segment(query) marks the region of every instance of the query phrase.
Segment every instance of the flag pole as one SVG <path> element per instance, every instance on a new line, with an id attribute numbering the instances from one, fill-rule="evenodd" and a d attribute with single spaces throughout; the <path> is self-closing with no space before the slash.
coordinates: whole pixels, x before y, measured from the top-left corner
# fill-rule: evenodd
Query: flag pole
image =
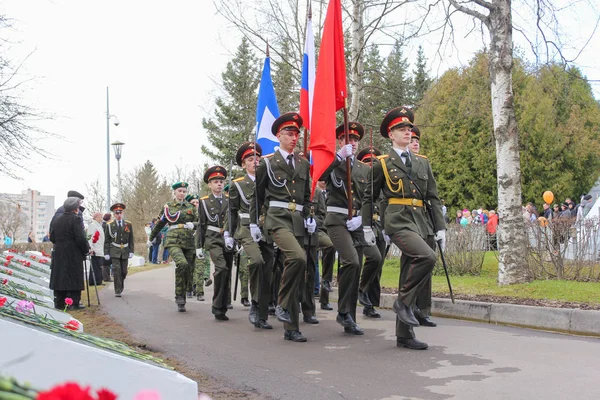
<path id="1" fill-rule="evenodd" d="M 304 136 L 303 143 L 304 155 L 307 160 L 309 160 L 308 151 L 308 138 L 310 131 L 308 127 L 304 125 Z M 308 24 L 312 19 L 312 11 L 311 0 L 308 0 L 308 10 L 307 17 L 305 25 L 305 30 L 309 29 L 308 28 Z M 309 107 L 309 116 L 310 114 L 310 105 Z"/>
<path id="2" fill-rule="evenodd" d="M 348 220 L 352 219 L 353 209 L 352 185 L 351 174 L 351 158 L 347 156 L 346 161 L 346 188 L 348 203 Z M 348 98 L 344 99 L 345 103 L 343 111 L 345 142 L 346 145 L 349 144 L 349 123 L 348 118 L 347 99 Z"/>

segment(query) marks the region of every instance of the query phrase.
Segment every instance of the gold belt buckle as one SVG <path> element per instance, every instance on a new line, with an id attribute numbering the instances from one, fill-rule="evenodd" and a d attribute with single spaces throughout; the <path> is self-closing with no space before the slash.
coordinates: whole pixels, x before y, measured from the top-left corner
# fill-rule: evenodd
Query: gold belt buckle
<path id="1" fill-rule="evenodd" d="M 123 249 L 124 247 L 124 245 L 122 244 L 120 244 L 120 248 Z"/>
<path id="2" fill-rule="evenodd" d="M 292 211 L 296 211 L 296 203 L 294 202 L 289 202 L 288 205 L 288 209 Z"/>
<path id="3" fill-rule="evenodd" d="M 412 204 L 413 206 L 417 206 L 418 200 L 419 199 L 413 198 L 412 200 Z"/>

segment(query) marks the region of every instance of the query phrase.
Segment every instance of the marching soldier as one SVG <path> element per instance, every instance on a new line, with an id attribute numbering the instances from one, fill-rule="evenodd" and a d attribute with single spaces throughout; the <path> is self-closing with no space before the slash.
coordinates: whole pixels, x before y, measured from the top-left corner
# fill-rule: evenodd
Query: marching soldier
<path id="1" fill-rule="evenodd" d="M 427 282 L 419 293 L 414 311 L 415 316 L 419 322 L 420 326 L 435 327 L 438 325 L 431 319 L 432 289 L 431 272 Z M 411 133 L 410 151 L 415 154 L 419 154 L 420 150 L 420 140 L 421 134 L 419 129 L 417 126 L 413 126 Z"/>
<path id="2" fill-rule="evenodd" d="M 374 274 L 369 274 L 367 270 L 363 270 L 359 286 L 359 290 L 367 295 L 372 305 L 363 307 L 363 315 L 370 318 L 380 318 L 381 316 L 375 308 L 380 305 L 381 288 L 380 283 L 383 265 L 385 261 L 386 253 L 386 247 L 390 245 L 390 240 L 383 229 L 382 219 L 382 215 L 379 202 L 374 202 L 373 207 L 373 223 L 372 228 L 376 238 L 376 246 L 380 253 L 381 259 L 378 269 Z M 358 160 L 371 168 L 373 163 L 379 162 L 377 157 L 381 155 L 381 151 L 374 147 L 362 149 L 357 155 Z"/>
<path id="3" fill-rule="evenodd" d="M 194 264 L 194 231 L 196 227 L 198 218 L 198 213 L 195 207 L 185 200 L 188 186 L 188 182 L 177 182 L 172 185 L 174 197 L 173 201 L 169 202 L 164 205 L 157 222 L 150 234 L 148 244 L 152 242 L 165 225 L 169 225 L 164 246 L 168 251 L 176 265 L 175 274 L 175 300 L 179 312 L 185 312 L 186 296 L 186 291 L 189 286 L 189 282 L 192 278 L 192 272 Z"/>
<path id="4" fill-rule="evenodd" d="M 126 207 L 123 203 L 115 203 L 110 208 L 114 215 L 114 220 L 106 224 L 105 228 L 104 259 L 112 262 L 114 278 L 114 289 L 116 297 L 121 297 L 124 287 L 124 281 L 127 275 L 129 259 L 133 257 L 134 253 L 134 240 L 132 224 L 130 222 L 123 219 L 123 212 Z"/>
<path id="5" fill-rule="evenodd" d="M 209 286 L 213 283 L 210 279 L 210 259 L 200 259 L 195 257 L 195 262 L 192 271 L 192 278 L 188 280 L 191 285 L 191 290 L 188 285 L 188 297 L 196 296 L 198 301 L 204 301 L 204 285 Z M 199 195 L 195 194 L 190 194 L 185 197 L 186 201 L 193 205 L 198 211 L 199 205 Z"/>
<path id="6" fill-rule="evenodd" d="M 336 132 L 339 150 L 334 161 L 320 179 L 327 181 L 327 215 L 325 221 L 325 225 L 330 238 L 338 252 L 341 264 L 338 268 L 338 314 L 335 320 L 344 327 L 344 332 L 355 335 L 363 335 L 364 331 L 356 324 L 356 308 L 357 300 L 366 307 L 372 305 L 366 293 L 359 291 L 359 283 L 364 254 L 366 259 L 364 265 L 364 273 L 369 279 L 376 274 L 381 258 L 379 251 L 368 246 L 364 239 L 362 218 L 360 214 L 361 203 L 370 170 L 368 166 L 354 160 L 358 143 L 364 135 L 364 128 L 357 122 L 349 122 L 349 142 L 345 144 L 344 124 L 337 127 Z M 352 199 L 348 199 L 346 183 L 347 171 L 346 158 L 351 157 L 351 187 Z M 352 218 L 348 220 L 348 204 L 350 200 L 353 212 Z"/>
<path id="7" fill-rule="evenodd" d="M 321 252 L 322 278 L 319 299 L 321 310 L 333 310 L 333 308 L 329 302 L 329 293 L 333 291 L 331 284 L 333 277 L 333 272 L 335 260 L 335 255 L 336 251 L 328 235 L 324 225 L 324 219 L 318 227 L 318 241 Z M 322 181 L 318 181 L 315 191 L 314 197 L 320 201 L 326 204 L 327 193 L 326 188 L 326 182 Z"/>
<path id="8" fill-rule="evenodd" d="M 256 168 L 262 153 L 260 145 L 250 142 L 246 142 L 240 146 L 236 154 L 236 163 L 247 172 L 244 176 L 234 180 L 230 192 L 230 198 L 232 225 L 235 229 L 234 238 L 242 245 L 247 261 L 247 266 L 250 276 L 251 305 L 249 315 L 249 321 L 256 327 L 262 329 L 273 329 L 268 322 L 268 310 L 270 295 L 271 270 L 273 262 L 274 252 L 273 245 L 264 240 L 254 241 L 250 232 L 250 205 L 255 193 Z M 224 234 L 226 238 L 231 236 L 227 230 Z M 240 270 L 240 280 L 245 284 Z"/>
<path id="9" fill-rule="evenodd" d="M 372 245 L 377 241 L 370 226 L 372 221 L 371 203 L 382 193 L 386 203 L 384 221 L 385 230 L 391 240 L 402 252 L 402 267 L 399 283 L 399 293 L 393 307 L 397 315 L 396 328 L 397 346 L 412 349 L 425 349 L 429 346 L 415 338 L 413 327 L 420 325 L 413 312 L 419 292 L 427 282 L 436 262 L 435 239 L 443 239 L 445 235 L 445 225 L 437 192 L 436 183 L 429 163 L 426 157 L 415 154 L 409 151 L 414 115 L 412 111 L 404 106 L 390 110 L 382 121 L 380 128 L 381 135 L 391 140 L 393 148 L 389 154 L 380 157 L 380 163 L 375 164 L 371 182 L 367 187 L 363 201 L 362 215 L 365 220 L 365 240 Z M 432 214 L 439 231 L 434 233 L 433 224 L 425 207 L 431 207 Z"/>
<path id="10" fill-rule="evenodd" d="M 264 229 L 285 256 L 285 261 L 278 296 L 278 304 L 276 308 L 276 316 L 279 321 L 284 322 L 284 339 L 296 342 L 306 342 L 306 339 L 299 330 L 299 301 L 298 296 L 300 287 L 303 282 L 307 263 L 304 242 L 305 228 L 310 235 L 316 231 L 316 221 L 312 218 L 308 218 L 310 201 L 310 187 L 309 162 L 294 151 L 303 122 L 301 116 L 294 112 L 288 112 L 276 119 L 272 126 L 272 132 L 280 142 L 280 147 L 271 156 L 263 157 L 258 168 L 256 177 L 257 195 L 252 198 L 250 208 L 250 232 L 255 242 L 260 241 L 262 235 L 259 226 L 253 221 L 257 221 L 257 210 L 261 210 L 263 205 L 267 208 L 264 225 Z"/>
<path id="11" fill-rule="evenodd" d="M 214 166 L 207 169 L 204 175 L 204 182 L 208 184 L 211 194 L 200 199 L 199 213 L 200 215 L 197 236 L 197 252 L 199 259 L 204 257 L 203 249 L 208 253 L 212 262 L 215 266 L 214 279 L 214 291 L 212 305 L 212 312 L 216 319 L 222 321 L 230 320 L 226 315 L 228 307 L 228 297 L 231 293 L 231 276 L 233 260 L 234 242 L 233 238 L 223 236 L 225 218 L 228 211 L 228 197 L 223 193 L 224 179 L 228 176 L 225 168 L 221 166 Z"/>
<path id="12" fill-rule="evenodd" d="M 188 285 L 186 289 L 187 297 L 188 298 L 194 297 L 194 278 L 196 274 L 196 271 L 199 259 L 196 256 L 194 265 L 191 269 L 191 279 L 188 279 Z M 199 195 L 195 194 L 188 194 L 184 199 L 191 204 L 197 209 L 199 205 Z"/>

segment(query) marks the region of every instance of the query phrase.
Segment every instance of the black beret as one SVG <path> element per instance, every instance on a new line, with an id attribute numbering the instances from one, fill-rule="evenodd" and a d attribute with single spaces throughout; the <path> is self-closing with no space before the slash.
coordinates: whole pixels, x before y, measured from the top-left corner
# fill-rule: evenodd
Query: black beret
<path id="1" fill-rule="evenodd" d="M 276 135 L 279 131 L 283 129 L 288 130 L 296 130 L 299 132 L 301 127 L 303 126 L 303 119 L 298 113 L 294 112 L 288 112 L 283 114 L 275 120 L 272 126 L 271 130 L 273 135 Z"/>
<path id="2" fill-rule="evenodd" d="M 248 157 L 253 155 L 262 156 L 262 150 L 261 146 L 257 143 L 251 142 L 246 142 L 240 146 L 236 154 L 236 162 L 238 166 L 242 166 L 243 160 Z"/>
<path id="3" fill-rule="evenodd" d="M 73 190 L 69 190 L 71 191 L 68 191 L 67 197 L 76 197 L 82 200 L 84 199 L 84 196 L 78 192 Z"/>
<path id="4" fill-rule="evenodd" d="M 592 199 L 592 195 L 589 194 L 583 197 L 583 199 L 587 201 L 587 200 L 591 200 Z"/>
<path id="5" fill-rule="evenodd" d="M 384 118 L 380 126 L 380 132 L 383 137 L 389 138 L 389 133 L 391 129 L 395 127 L 408 126 L 413 127 L 414 119 L 414 113 L 410 108 L 406 107 L 398 107 L 389 111 Z"/>
<path id="6" fill-rule="evenodd" d="M 356 122 L 350 122 L 348 123 L 349 129 L 349 136 L 356 136 L 360 140 L 363 138 L 364 134 L 364 128 L 360 123 Z M 336 138 L 340 138 L 344 133 L 344 124 L 340 124 L 336 129 Z"/>

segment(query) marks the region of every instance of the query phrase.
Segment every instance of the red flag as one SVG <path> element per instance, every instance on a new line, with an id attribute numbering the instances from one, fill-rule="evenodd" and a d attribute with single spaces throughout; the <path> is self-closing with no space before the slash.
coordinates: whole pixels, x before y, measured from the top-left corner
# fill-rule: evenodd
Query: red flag
<path id="1" fill-rule="evenodd" d="M 336 147 L 336 112 L 345 107 L 347 94 L 346 89 L 346 73 L 344 43 L 342 24 L 341 0 L 330 0 L 324 25 L 316 73 L 309 149 L 311 153 L 312 173 L 312 186 L 311 197 L 314 192 L 318 179 L 334 160 Z"/>

